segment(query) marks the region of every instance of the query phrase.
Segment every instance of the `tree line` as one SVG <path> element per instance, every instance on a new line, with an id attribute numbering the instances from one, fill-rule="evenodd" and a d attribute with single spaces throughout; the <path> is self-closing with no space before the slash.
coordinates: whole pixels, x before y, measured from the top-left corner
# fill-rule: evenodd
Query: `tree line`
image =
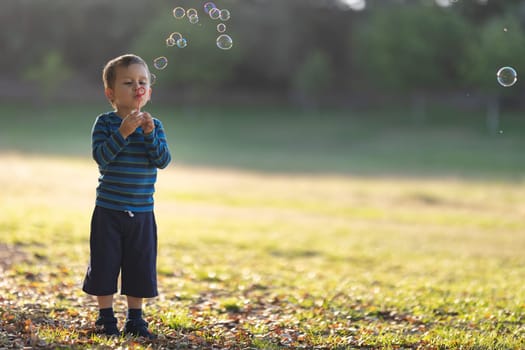
<path id="1" fill-rule="evenodd" d="M 513 66 L 518 72 L 525 71 L 523 60 L 525 47 L 525 0 L 463 0 L 437 3 L 433 0 L 367 0 L 364 11 L 354 11 L 337 0 L 216 0 L 216 6 L 231 10 L 232 18 L 226 22 L 227 32 L 234 40 L 234 49 L 223 51 L 215 46 L 216 24 L 203 14 L 201 1 L 131 0 L 3 0 L 0 15 L 0 64 L 3 78 L 33 80 L 51 92 L 61 81 L 77 76 L 89 81 L 99 81 L 101 68 L 108 58 L 132 50 L 151 62 L 157 56 L 167 56 L 170 62 L 158 83 L 168 88 L 184 88 L 199 91 L 217 87 L 265 91 L 292 96 L 300 101 L 314 101 L 330 95 L 372 93 L 411 95 L 416 100 L 428 95 L 468 89 L 498 99 L 500 95 L 519 96 L 519 89 L 501 89 L 494 76 L 500 66 Z M 200 18 L 198 25 L 174 18 L 170 10 L 177 5 L 187 8 L 194 7 L 199 10 Z M 175 30 L 188 37 L 188 47 L 183 49 L 165 47 L 165 38 Z"/>

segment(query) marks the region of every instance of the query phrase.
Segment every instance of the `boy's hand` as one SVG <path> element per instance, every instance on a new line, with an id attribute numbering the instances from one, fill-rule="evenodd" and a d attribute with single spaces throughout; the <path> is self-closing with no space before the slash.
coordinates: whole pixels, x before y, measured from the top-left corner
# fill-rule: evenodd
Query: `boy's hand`
<path id="1" fill-rule="evenodd" d="M 143 112 L 143 116 L 142 129 L 144 134 L 149 134 L 153 132 L 155 128 L 155 127 L 152 116 L 147 112 Z"/>
<path id="2" fill-rule="evenodd" d="M 144 120 L 144 113 L 134 110 L 128 116 L 124 118 L 119 129 L 120 132 L 123 137 L 126 138 L 134 132 L 137 128 L 143 124 Z"/>

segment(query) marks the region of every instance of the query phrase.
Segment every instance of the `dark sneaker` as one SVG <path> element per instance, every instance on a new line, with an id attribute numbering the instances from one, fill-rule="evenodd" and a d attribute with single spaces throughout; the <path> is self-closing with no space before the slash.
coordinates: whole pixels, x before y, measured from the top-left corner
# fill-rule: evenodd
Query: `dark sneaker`
<path id="1" fill-rule="evenodd" d="M 114 317 L 100 317 L 95 321 L 95 326 L 104 334 L 108 336 L 120 336 L 121 333 L 119 331 L 117 327 L 117 319 Z"/>
<path id="2" fill-rule="evenodd" d="M 155 339 L 156 335 L 153 334 L 147 329 L 148 323 L 142 319 L 128 319 L 126 322 L 124 330 L 124 334 L 127 334 L 135 336 L 142 337 L 149 339 Z"/>

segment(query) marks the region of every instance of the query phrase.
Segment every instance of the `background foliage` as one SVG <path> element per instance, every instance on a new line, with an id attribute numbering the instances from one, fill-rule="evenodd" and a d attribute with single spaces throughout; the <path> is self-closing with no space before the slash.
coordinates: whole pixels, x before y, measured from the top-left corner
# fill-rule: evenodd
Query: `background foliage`
<path id="1" fill-rule="evenodd" d="M 54 57 L 75 78 L 84 82 L 99 83 L 101 66 L 111 57 L 132 50 L 150 60 L 163 54 L 170 59 L 170 67 L 159 74 L 159 82 L 166 91 L 179 90 L 249 91 L 277 96 L 294 96 L 301 94 L 350 98 L 367 92 L 373 96 L 393 94 L 401 97 L 421 93 L 435 95 L 468 89 L 472 92 L 494 92 L 498 87 L 493 76 L 501 65 L 513 65 L 520 72 L 524 44 L 525 4 L 522 0 L 467 0 L 455 2 L 443 7 L 430 0 L 398 1 L 367 1 L 364 11 L 354 11 L 337 0 L 311 1 L 296 0 L 284 1 L 271 0 L 217 1 L 217 6 L 231 10 L 232 18 L 226 25 L 234 40 L 234 49 L 226 52 L 217 49 L 214 44 L 215 25 L 201 13 L 200 25 L 192 25 L 186 20 L 175 20 L 171 14 L 172 2 L 162 0 L 148 1 L 129 0 L 72 2 L 64 0 L 5 0 L 0 17 L 0 63 L 3 79 L 22 80 L 30 74 L 38 87 L 35 76 L 48 81 L 46 74 L 35 74 L 35 70 L 49 70 L 48 57 Z M 163 40 L 173 31 L 183 32 L 189 38 L 189 47 L 183 50 L 167 49 Z M 181 0 L 176 4 L 186 7 L 201 7 L 200 3 Z M 508 89 L 505 95 L 519 97 L 520 89 Z"/>

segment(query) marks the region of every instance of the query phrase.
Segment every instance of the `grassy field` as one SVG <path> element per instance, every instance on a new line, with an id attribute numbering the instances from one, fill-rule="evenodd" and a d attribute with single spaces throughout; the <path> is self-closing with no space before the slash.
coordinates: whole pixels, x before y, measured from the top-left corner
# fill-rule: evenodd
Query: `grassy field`
<path id="1" fill-rule="evenodd" d="M 88 232 L 97 174 L 89 155 L 89 130 L 93 117 L 90 108 L 76 110 L 68 121 L 66 109 L 44 111 L 39 117 L 31 107 L 12 109 L 27 116 L 6 122 L 5 111 L 0 117 L 8 127 L 0 130 L 0 180 L 3 186 L 0 204 L 0 348 L 42 347 L 265 349 L 289 348 L 328 349 L 364 348 L 479 349 L 516 349 L 525 348 L 525 258 L 522 252 L 525 245 L 525 191 L 520 160 L 523 129 L 518 118 L 507 119 L 515 125 L 497 136 L 489 136 L 473 120 L 429 120 L 426 127 L 414 125 L 395 115 L 391 119 L 370 119 L 333 112 L 321 123 L 318 115 L 307 115 L 298 123 L 269 112 L 265 123 L 250 115 L 224 113 L 214 120 L 210 111 L 162 111 L 176 162 L 158 175 L 156 212 L 159 226 L 159 273 L 161 296 L 147 303 L 146 312 L 152 330 L 161 334 L 155 343 L 130 338 L 104 339 L 93 332 L 97 304 L 79 290 L 88 258 Z M 120 296 L 116 308 L 122 323 L 126 306 Z"/>
<path id="2" fill-rule="evenodd" d="M 525 148 L 525 118 L 518 114 L 503 114 L 501 122 L 501 133 L 489 135 L 485 129 L 484 111 L 459 113 L 455 110 L 434 108 L 430 110 L 425 123 L 415 123 L 409 113 L 399 110 L 377 111 L 373 112 L 341 110 L 305 113 L 298 110 L 278 108 L 243 109 L 221 108 L 180 108 L 152 105 L 150 111 L 164 122 L 177 164 L 199 165 L 271 172 L 371 175 L 448 176 L 521 178 L 525 172 L 522 153 Z M 100 105 L 35 107 L 30 105 L 3 105 L 0 109 L 0 120 L 4 126 L 0 130 L 0 150 L 17 150 L 25 152 L 90 157 L 90 131 L 96 115 L 109 109 L 105 103 Z"/>

